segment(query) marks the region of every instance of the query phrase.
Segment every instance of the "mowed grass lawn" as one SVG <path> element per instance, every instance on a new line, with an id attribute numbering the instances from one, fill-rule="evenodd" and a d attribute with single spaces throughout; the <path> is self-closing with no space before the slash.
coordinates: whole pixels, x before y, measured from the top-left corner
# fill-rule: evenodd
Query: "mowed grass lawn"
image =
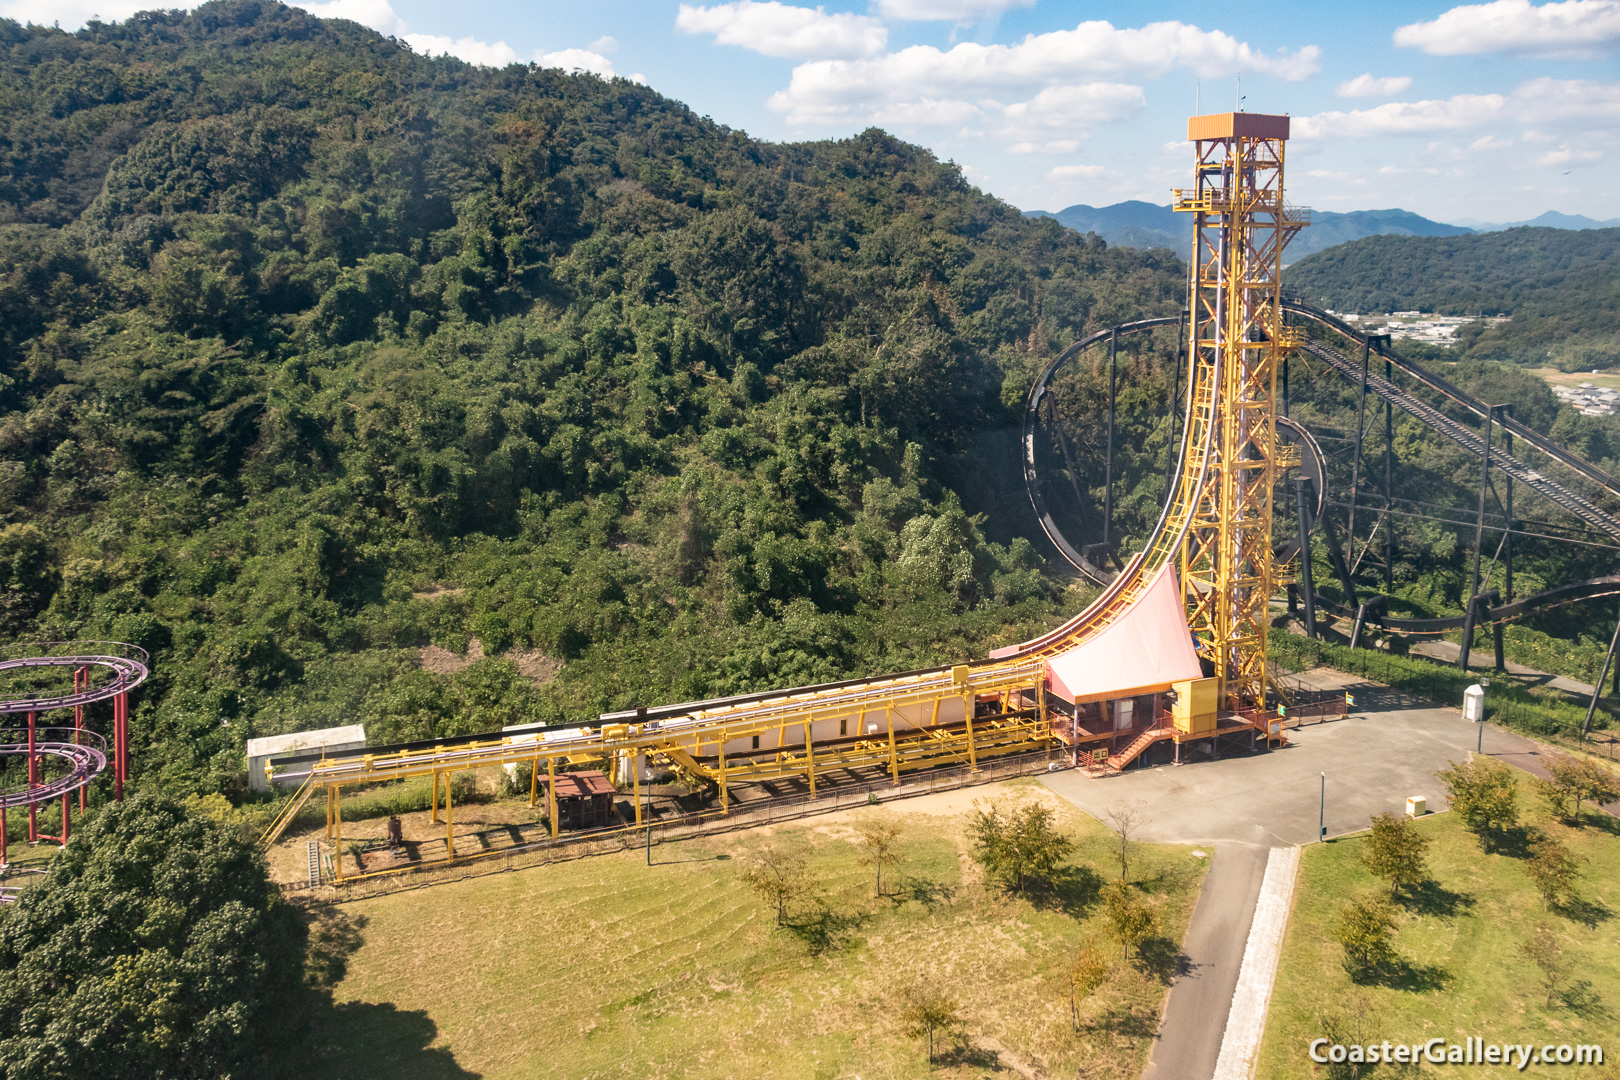
<path id="1" fill-rule="evenodd" d="M 1031 781 L 1016 781 L 655 848 L 652 868 L 639 849 L 345 904 L 328 932 L 350 933 L 357 943 L 335 992 L 336 1007 L 317 1026 L 306 1073 L 331 1078 L 748 1077 L 978 1077 L 1012 1068 L 1072 1076 L 1133 1078 L 1139 1075 L 1206 863 L 1185 847 L 1138 845 L 1132 872 L 1158 914 L 1161 940 L 1149 946 L 1149 965 L 1117 963 L 1110 980 L 1086 1009 L 1080 1034 L 1071 1028 L 1066 978 L 1075 950 L 1089 937 L 1113 951 L 1096 896 L 1098 885 L 1118 875 L 1107 829 Z M 1041 798 L 1079 846 L 1059 889 L 1015 898 L 981 882 L 964 830 L 975 797 L 1004 805 Z M 773 914 L 739 878 L 751 854 L 766 843 L 803 852 L 818 883 L 820 906 L 802 911 L 795 930 L 775 928 Z M 900 1033 L 900 993 L 920 981 L 947 988 L 959 998 L 969 1043 L 931 1072 L 922 1041 Z M 903 861 L 879 901 L 855 840 L 857 826 L 871 818 L 899 826 Z"/>
<path id="2" fill-rule="evenodd" d="M 1345 973 L 1332 932 L 1345 899 L 1380 887 L 1360 863 L 1366 833 L 1307 847 L 1272 1002 L 1258 1075 L 1263 1080 L 1288 1080 L 1325 1073 L 1307 1058 L 1308 1041 L 1325 1033 L 1322 1017 L 1334 1017 L 1361 1042 L 1418 1043 L 1437 1036 L 1460 1043 L 1469 1035 L 1497 1044 L 1602 1044 L 1609 1064 L 1603 1069 L 1548 1066 L 1430 1065 L 1396 1074 L 1400 1066 L 1379 1066 L 1375 1075 L 1443 1076 L 1455 1072 L 1478 1078 L 1547 1075 L 1619 1076 L 1620 1016 L 1620 822 L 1591 812 L 1584 828 L 1568 828 L 1551 820 L 1528 777 L 1521 776 L 1520 804 L 1525 822 L 1559 837 L 1585 860 L 1579 891 L 1587 906 L 1586 920 L 1547 910 L 1515 856 L 1485 853 L 1456 813 L 1438 814 L 1416 824 L 1432 841 L 1428 859 L 1435 884 L 1422 904 L 1400 906 L 1394 946 L 1409 966 L 1404 985 L 1356 986 Z M 1542 921 L 1555 930 L 1572 982 L 1589 982 L 1585 1001 L 1558 1002 L 1549 1010 L 1536 967 L 1517 948 Z"/>

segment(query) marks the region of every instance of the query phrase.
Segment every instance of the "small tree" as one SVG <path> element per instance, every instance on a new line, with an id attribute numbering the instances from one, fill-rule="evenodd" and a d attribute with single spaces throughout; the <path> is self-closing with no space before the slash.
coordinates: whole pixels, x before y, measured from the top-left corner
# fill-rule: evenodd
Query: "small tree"
<path id="1" fill-rule="evenodd" d="M 1137 891 L 1125 881 L 1108 883 L 1102 890 L 1105 917 L 1115 935 L 1122 943 L 1124 958 L 1129 961 L 1132 949 L 1156 931 L 1156 917 Z"/>
<path id="2" fill-rule="evenodd" d="M 751 865 L 740 876 L 764 901 L 775 909 L 777 927 L 785 925 L 790 907 L 809 891 L 809 882 L 803 857 L 796 854 L 782 851 L 767 844 L 755 854 Z"/>
<path id="3" fill-rule="evenodd" d="M 1451 769 L 1441 770 L 1438 775 L 1447 787 L 1451 808 L 1459 814 L 1467 828 L 1476 834 L 1487 851 L 1494 848 L 1497 837 L 1518 825 L 1517 780 L 1511 767 L 1488 757 L 1474 757 L 1461 764 L 1453 763 Z"/>
<path id="4" fill-rule="evenodd" d="M 1397 957 L 1391 941 L 1395 925 L 1393 910 L 1385 896 L 1352 898 L 1343 906 L 1334 932 L 1345 953 L 1345 968 L 1354 980 L 1358 981 L 1393 964 Z"/>
<path id="5" fill-rule="evenodd" d="M 1128 868 L 1132 853 L 1131 844 L 1131 835 L 1147 821 L 1146 814 L 1140 804 L 1119 804 L 1105 811 L 1104 819 L 1115 835 L 1118 846 L 1117 857 L 1121 870 L 1121 880 L 1129 881 Z"/>
<path id="6" fill-rule="evenodd" d="M 977 806 L 969 830 L 974 840 L 972 854 L 990 878 L 1001 882 L 1014 892 L 1022 892 L 1030 880 L 1049 880 L 1062 860 L 1074 850 L 1074 842 L 1053 826 L 1051 809 L 1039 803 L 1030 803 L 1005 813 L 994 802 L 984 806 Z"/>
<path id="7" fill-rule="evenodd" d="M 1388 882 L 1392 895 L 1419 885 L 1428 878 L 1426 852 L 1430 842 L 1418 829 L 1411 819 L 1384 812 L 1371 818 L 1371 834 L 1362 854 L 1362 862 L 1370 872 Z"/>
<path id="8" fill-rule="evenodd" d="M 900 830 L 896 827 L 875 822 L 869 822 L 862 825 L 858 831 L 863 851 L 859 865 L 875 868 L 875 896 L 882 897 L 882 875 L 885 867 L 898 865 L 901 859 L 897 849 Z"/>
<path id="9" fill-rule="evenodd" d="M 937 983 L 929 980 L 920 980 L 907 989 L 902 998 L 901 1020 L 905 1026 L 905 1034 L 912 1037 L 926 1037 L 928 1044 L 929 1066 L 934 1064 L 936 1035 L 948 1032 L 960 1026 L 961 1021 L 957 1014 L 958 1002 L 950 993 Z"/>
<path id="10" fill-rule="evenodd" d="M 1078 1030 L 1080 1004 L 1098 990 L 1106 982 L 1112 966 L 1089 939 L 1076 954 L 1069 972 L 1069 991 L 1072 1026 Z"/>
<path id="11" fill-rule="evenodd" d="M 1590 760 L 1555 757 L 1546 764 L 1551 777 L 1546 790 L 1549 803 L 1561 819 L 1573 822 L 1580 820 L 1583 801 L 1601 804 L 1620 799 L 1620 783 L 1612 772 Z M 1568 809 L 1572 801 L 1573 812 Z"/>
<path id="12" fill-rule="evenodd" d="M 286 1025 L 301 1007 L 307 932 L 298 913 L 268 879 L 264 856 L 237 828 L 187 813 L 174 799 L 144 794 L 102 807 L 51 861 L 47 873 L 0 917 L 0 1074 L 9 1077 L 263 1077 L 284 1075 Z"/>
<path id="13" fill-rule="evenodd" d="M 1563 983 L 1566 973 L 1561 956 L 1562 950 L 1551 927 L 1544 923 L 1538 923 L 1529 938 L 1519 944 L 1518 951 L 1536 967 L 1546 992 L 1546 1007 L 1551 1008 L 1557 991 Z"/>
<path id="14" fill-rule="evenodd" d="M 1544 899 L 1544 910 L 1561 903 L 1573 895 L 1576 881 L 1579 877 L 1579 858 L 1561 841 L 1554 837 L 1541 835 L 1531 842 L 1531 856 L 1522 863 L 1527 874 Z"/>

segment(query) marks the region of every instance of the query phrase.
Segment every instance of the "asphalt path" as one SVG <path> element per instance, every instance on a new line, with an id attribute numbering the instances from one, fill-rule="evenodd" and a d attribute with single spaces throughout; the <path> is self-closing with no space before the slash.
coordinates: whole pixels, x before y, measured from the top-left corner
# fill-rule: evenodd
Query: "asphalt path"
<path id="1" fill-rule="evenodd" d="M 1230 843 L 1217 846 L 1188 929 L 1184 950 L 1190 961 L 1178 977 L 1168 998 L 1158 1036 L 1153 1045 L 1143 1080 L 1189 1080 L 1212 1077 L 1217 1062 L 1270 849 L 1253 845 Z"/>
<path id="2" fill-rule="evenodd" d="M 1100 820 L 1115 806 L 1136 804 L 1148 818 L 1135 835 L 1144 841 L 1192 844 L 1212 853 L 1212 862 L 1189 924 L 1184 950 L 1187 961 L 1171 989 L 1143 1080 L 1212 1080 L 1270 848 L 1314 842 L 1321 820 L 1329 837 L 1366 829 L 1372 814 L 1403 811 L 1408 796 L 1423 795 L 1430 813 L 1446 809 L 1445 789 L 1434 774 L 1482 745 L 1485 753 L 1540 772 L 1538 744 L 1488 724 L 1483 732 L 1454 709 L 1435 708 L 1377 684 L 1319 670 L 1306 678 L 1322 688 L 1349 689 L 1357 703 L 1351 716 L 1289 731 L 1290 746 L 1251 754 L 1241 750 L 1217 760 L 1131 769 L 1118 776 L 1095 780 L 1074 769 L 1042 778 L 1053 791 Z"/>

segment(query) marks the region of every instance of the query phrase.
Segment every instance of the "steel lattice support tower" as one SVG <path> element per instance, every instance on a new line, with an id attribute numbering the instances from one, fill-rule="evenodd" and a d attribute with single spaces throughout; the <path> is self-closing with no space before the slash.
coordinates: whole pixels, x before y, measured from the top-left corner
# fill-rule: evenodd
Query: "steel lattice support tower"
<path id="1" fill-rule="evenodd" d="M 1283 324 L 1280 291 L 1281 254 L 1288 240 L 1308 222 L 1308 215 L 1286 206 L 1283 196 L 1284 156 L 1289 117 L 1230 112 L 1189 118 L 1189 138 L 1196 148 L 1195 187 L 1175 191 L 1174 209 L 1195 216 L 1189 306 L 1191 415 L 1206 413 L 1214 396 L 1214 438 L 1181 553 L 1181 577 L 1192 631 L 1200 654 L 1213 664 L 1226 708 L 1265 707 L 1269 600 L 1282 579 L 1273 563 L 1273 488 L 1287 464 L 1277 441 L 1274 402 L 1279 360 L 1298 340 Z"/>

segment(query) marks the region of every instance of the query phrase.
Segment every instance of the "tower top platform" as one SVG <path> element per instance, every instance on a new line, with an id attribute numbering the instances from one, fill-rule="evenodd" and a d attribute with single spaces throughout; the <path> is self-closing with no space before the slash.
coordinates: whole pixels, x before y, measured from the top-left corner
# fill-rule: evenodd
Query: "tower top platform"
<path id="1" fill-rule="evenodd" d="M 1188 121 L 1188 140 L 1193 141 L 1224 139 L 1236 137 L 1275 139 L 1286 140 L 1289 136 L 1290 117 L 1286 115 L 1276 115 L 1239 112 L 1229 112 L 1190 117 Z"/>

